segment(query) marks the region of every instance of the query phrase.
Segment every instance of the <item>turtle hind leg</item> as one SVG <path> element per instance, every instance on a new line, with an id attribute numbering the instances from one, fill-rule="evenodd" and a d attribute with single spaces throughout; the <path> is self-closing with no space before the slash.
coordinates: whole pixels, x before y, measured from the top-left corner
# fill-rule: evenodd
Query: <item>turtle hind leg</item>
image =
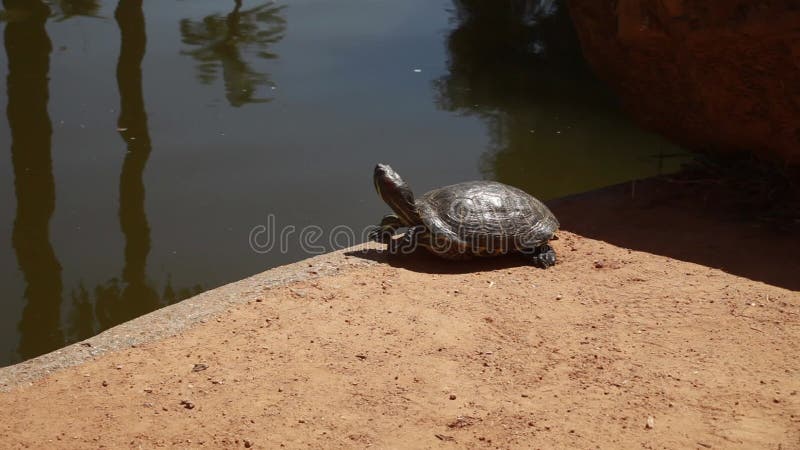
<path id="1" fill-rule="evenodd" d="M 557 260 L 555 251 L 549 244 L 543 244 L 531 250 L 533 251 L 524 253 L 529 257 L 532 264 L 536 267 L 544 269 L 555 265 Z"/>

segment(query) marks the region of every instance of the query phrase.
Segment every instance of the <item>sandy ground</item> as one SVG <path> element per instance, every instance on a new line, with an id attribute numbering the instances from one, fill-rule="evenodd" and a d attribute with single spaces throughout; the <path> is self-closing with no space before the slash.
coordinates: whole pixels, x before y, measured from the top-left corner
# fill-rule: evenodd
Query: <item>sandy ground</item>
<path id="1" fill-rule="evenodd" d="M 770 284 L 758 281 L 760 268 L 751 274 L 736 253 L 727 260 L 733 269 L 725 271 L 685 260 L 706 254 L 692 249 L 683 260 L 631 249 L 564 231 L 554 245 L 561 262 L 547 271 L 532 268 L 511 257 L 456 265 L 421 254 L 387 260 L 381 251 L 352 252 L 342 260 L 374 260 L 377 264 L 350 267 L 340 273 L 271 288 L 252 288 L 246 302 L 173 336 L 104 355 L 0 395 L 0 448 L 9 448 L 543 448 L 693 448 L 800 449 L 800 298 L 791 275 L 780 275 Z M 775 261 L 772 272 L 795 274 L 795 258 Z M 556 208 L 570 230 L 570 207 L 569 200 Z M 746 235 L 712 229 L 710 236 L 744 239 Z M 629 239 L 647 224 L 633 224 Z M 702 247 L 720 259 L 714 245 Z"/>

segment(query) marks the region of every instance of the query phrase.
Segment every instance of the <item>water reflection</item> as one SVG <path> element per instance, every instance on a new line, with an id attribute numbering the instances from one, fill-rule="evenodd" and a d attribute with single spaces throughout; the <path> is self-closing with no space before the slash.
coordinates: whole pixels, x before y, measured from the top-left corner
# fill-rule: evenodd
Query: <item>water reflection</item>
<path id="1" fill-rule="evenodd" d="M 147 277 L 147 260 L 151 246 L 150 229 L 145 209 L 145 190 L 143 175 L 152 150 L 142 84 L 142 62 L 146 52 L 147 42 L 145 20 L 141 0 L 120 0 L 114 15 L 120 31 L 121 41 L 116 76 L 120 99 L 120 113 L 118 119 L 118 131 L 126 146 L 126 153 L 121 171 L 119 185 L 119 222 L 125 240 L 124 263 L 121 278 L 114 278 L 94 288 L 94 312 L 100 331 L 201 292 L 202 286 L 175 291 L 169 280 L 161 296 Z M 82 285 L 72 292 L 73 310 L 73 339 L 83 339 L 95 333 L 94 327 L 85 325 L 92 322 L 90 293 Z"/>
<path id="2" fill-rule="evenodd" d="M 440 72 L 443 53 L 440 30 L 447 24 L 447 13 L 439 2 L 344 2 L 296 3 L 297 39 L 285 40 L 287 11 L 268 0 L 245 2 L 202 0 L 189 2 L 1 0 L 6 9 L 5 42 L 8 66 L 8 115 L 11 133 L 0 133 L 0 145 L 10 148 L 14 167 L 3 166 L 15 180 L 17 204 L 10 185 L 0 185 L 0 197 L 6 248 L 0 254 L 2 280 L 12 298 L 3 312 L 0 365 L 31 357 L 200 291 L 195 281 L 214 286 L 303 256 L 300 251 L 257 256 L 247 247 L 246 231 L 273 210 L 284 224 L 360 225 L 382 208 L 364 188 L 362 176 L 348 177 L 365 160 L 402 155 L 420 176 L 420 186 L 476 177 L 475 160 L 483 150 L 484 122 L 495 131 L 484 165 L 486 176 L 517 184 L 546 197 L 578 191 L 587 183 L 606 183 L 607 173 L 630 175 L 628 161 L 643 154 L 637 136 L 622 118 L 604 109 L 608 103 L 581 62 L 578 47 L 559 27 L 570 27 L 558 2 L 456 2 L 457 21 L 447 43 L 450 73 L 436 82 L 439 107 L 479 117 L 481 121 L 459 120 L 432 107 L 425 76 Z M 234 110 L 236 106 L 270 99 L 268 67 L 280 40 L 281 78 L 287 80 L 286 99 L 279 112 L 269 104 Z M 216 111 L 190 106 L 209 103 L 222 93 L 199 85 L 195 75 L 226 90 L 228 98 Z M 265 156 L 260 125 L 265 119 L 278 124 L 268 143 L 276 150 Z M 51 53 L 44 21 L 50 15 L 47 31 L 54 45 L 85 50 Z M 411 75 L 401 67 L 424 67 L 421 75 Z M 99 13 L 117 21 L 81 19 Z M 237 151 L 236 159 L 218 150 L 227 146 Z M 307 160 L 321 157 L 324 164 L 308 165 Z M 115 119 L 120 133 L 107 133 Z M 176 45 L 189 57 L 175 57 Z M 634 146 L 637 153 L 630 158 L 623 153 Z M 326 42 L 310 50 L 308 42 Z M 20 354 L 4 356 L 11 347 Z M 224 127 L 226 137 L 212 131 Z"/>
<path id="3" fill-rule="evenodd" d="M 101 6 L 99 0 L 59 0 L 53 3 L 53 5 L 56 9 L 55 14 L 58 20 L 66 20 L 75 17 L 83 16 L 92 17 L 99 17 L 98 13 Z"/>
<path id="4" fill-rule="evenodd" d="M 169 279 L 161 295 L 147 277 L 147 260 L 151 246 L 150 229 L 145 210 L 145 190 L 143 175 L 152 149 L 142 85 L 142 61 L 145 55 L 147 42 L 142 0 L 120 0 L 114 13 L 121 39 L 116 75 L 120 99 L 118 130 L 126 149 L 119 180 L 119 223 L 125 240 L 124 263 L 121 276 L 96 286 L 91 291 L 82 283 L 68 292 L 70 305 L 64 327 L 61 320 L 62 290 L 61 267 L 50 242 L 49 226 L 55 207 L 55 184 L 52 171 L 51 148 L 52 127 L 48 111 L 48 74 L 52 46 L 44 25 L 51 11 L 46 4 L 39 2 L 5 0 L 3 4 L 11 19 L 5 28 L 5 44 L 9 72 L 7 80 L 8 104 L 7 114 L 12 137 L 11 149 L 17 201 L 16 219 L 13 228 L 12 242 L 26 285 L 24 296 L 25 305 L 19 325 L 20 341 L 17 351 L 19 357 L 26 359 L 54 350 L 69 342 L 83 339 L 105 329 L 201 292 L 202 286 L 174 289 Z"/>
<path id="5" fill-rule="evenodd" d="M 147 42 L 142 0 L 120 0 L 114 15 L 120 31 L 121 39 L 116 75 L 120 99 L 120 114 L 118 118 L 118 131 L 126 146 L 126 152 L 120 176 L 119 189 L 119 217 L 121 229 L 125 239 L 125 262 L 120 283 L 114 278 L 105 286 L 98 286 L 95 291 L 97 296 L 95 307 L 98 324 L 104 329 L 156 309 L 161 304 L 157 292 L 146 282 L 146 271 L 147 257 L 150 251 L 150 229 L 145 211 L 145 189 L 142 178 L 152 148 L 143 96 L 141 63 L 145 55 Z"/>
<path id="6" fill-rule="evenodd" d="M 270 2 L 248 9 L 242 9 L 242 0 L 235 0 L 233 10 L 225 16 L 218 14 L 208 15 L 200 21 L 185 19 L 181 21 L 180 26 L 183 42 L 192 48 L 181 53 L 190 55 L 197 60 L 198 80 L 207 84 L 213 82 L 221 71 L 229 104 L 237 107 L 249 103 L 269 102 L 272 97 L 256 97 L 256 92 L 259 86 L 275 87 L 268 74 L 255 70 L 245 60 L 244 52 L 254 50 L 257 56 L 263 59 L 275 59 L 277 55 L 269 51 L 269 46 L 278 42 L 283 38 L 286 22 L 282 15 L 285 6 L 278 6 Z"/>
<path id="7" fill-rule="evenodd" d="M 62 292 L 61 266 L 50 242 L 49 225 L 55 206 L 55 184 L 52 170 L 51 147 L 52 127 L 47 108 L 49 93 L 48 76 L 52 46 L 44 25 L 50 13 L 49 6 L 37 0 L 4 0 L 3 5 L 13 19 L 6 24 L 4 38 L 8 66 L 7 87 L 7 114 L 11 137 L 11 154 L 17 202 L 16 213 L 12 234 L 12 243 L 25 283 L 24 297 L 26 302 L 19 325 L 20 339 L 17 352 L 24 358 L 40 354 L 63 345 L 60 315 Z"/>
<path id="8" fill-rule="evenodd" d="M 562 2 L 551 0 L 506 0 L 491 2 L 476 0 L 455 0 L 453 13 L 457 27 L 447 39 L 449 74 L 435 81 L 438 106 L 442 109 L 481 117 L 488 124 L 492 146 L 480 165 L 485 176 L 519 186 L 545 199 L 566 195 L 678 168 L 678 161 L 659 159 L 659 155 L 683 154 L 681 150 L 658 137 L 639 130 L 617 110 L 613 97 L 593 76 L 582 57 L 580 46 L 567 11 Z"/>

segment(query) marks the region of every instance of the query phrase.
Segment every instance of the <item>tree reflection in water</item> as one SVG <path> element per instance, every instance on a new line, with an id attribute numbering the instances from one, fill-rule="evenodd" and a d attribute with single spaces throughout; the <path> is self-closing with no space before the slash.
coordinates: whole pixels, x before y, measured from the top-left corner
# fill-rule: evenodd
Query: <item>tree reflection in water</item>
<path id="1" fill-rule="evenodd" d="M 619 112 L 615 99 L 602 83 L 596 80 L 583 58 L 580 46 L 565 4 L 555 0 L 501 0 L 489 2 L 477 0 L 455 0 L 453 13 L 456 26 L 447 39 L 449 73 L 434 82 L 437 104 L 441 109 L 481 117 L 489 128 L 490 148 L 480 165 L 484 176 L 518 186 L 544 199 L 571 194 L 657 173 L 660 169 L 658 154 L 684 153 L 660 138 L 640 130 Z"/>
<path id="2" fill-rule="evenodd" d="M 5 26 L 4 41 L 8 65 L 7 88 L 7 114 L 11 136 L 11 155 L 17 204 L 12 233 L 12 245 L 25 282 L 24 297 L 26 301 L 18 327 L 20 336 L 17 352 L 23 359 L 50 351 L 63 345 L 63 335 L 60 319 L 62 296 L 62 269 L 51 244 L 49 226 L 55 207 L 55 182 L 52 169 L 51 149 L 52 127 L 47 108 L 49 93 L 48 79 L 52 46 L 44 25 L 50 13 L 50 7 L 38 0 L 4 0 L 3 5 L 10 19 Z"/>
<path id="3" fill-rule="evenodd" d="M 231 106 L 238 107 L 248 103 L 269 102 L 271 97 L 255 97 L 259 86 L 275 86 L 268 74 L 255 70 L 246 62 L 247 52 L 252 50 L 257 57 L 264 59 L 276 59 L 277 55 L 269 51 L 269 47 L 282 39 L 286 28 L 286 21 L 281 15 L 285 7 L 270 2 L 248 9 L 242 9 L 242 0 L 235 0 L 233 9 L 228 15 L 215 14 L 207 16 L 200 21 L 185 19 L 181 21 L 180 26 L 183 42 L 191 48 L 181 53 L 194 57 L 198 62 L 198 77 L 201 82 L 208 84 L 217 79 L 220 71 L 225 85 L 226 97 Z"/>
<path id="4" fill-rule="evenodd" d="M 457 26 L 447 38 L 449 74 L 436 81 L 437 103 L 443 109 L 468 113 L 490 113 L 499 109 L 529 105 L 532 99 L 556 100 L 565 94 L 574 97 L 582 93 L 576 92 L 591 76 L 582 58 L 578 42 L 572 30 L 571 22 L 563 7 L 553 0 L 501 0 L 490 2 L 475 0 L 454 0 L 454 20 Z"/>
<path id="5" fill-rule="evenodd" d="M 153 310 L 200 293 L 204 290 L 200 285 L 175 289 L 169 279 L 161 293 L 147 278 L 147 260 L 151 247 L 150 230 L 145 211 L 145 190 L 143 175 L 152 149 L 142 88 L 142 65 L 147 43 L 142 0 L 119 0 L 114 17 L 120 29 L 121 43 L 116 75 L 120 98 L 119 132 L 126 150 L 119 181 L 119 222 L 125 241 L 125 260 L 121 276 L 89 289 L 82 283 L 70 290 L 68 313 L 62 325 L 63 288 L 62 268 L 51 243 L 49 226 L 56 206 L 56 190 L 51 153 L 52 125 L 48 112 L 50 59 L 52 45 L 45 27 L 48 17 L 64 20 L 78 16 L 96 16 L 100 7 L 99 1 L 79 0 L 53 2 L 54 10 L 45 2 L 38 0 L 3 0 L 0 16 L 5 23 L 4 44 L 8 64 L 7 89 L 7 116 L 11 133 L 11 155 L 17 204 L 11 239 L 18 265 L 25 282 L 23 312 L 18 324 L 20 338 L 16 352 L 19 359 L 27 359 L 46 353 Z M 248 28 L 247 33 L 254 33 L 253 42 L 268 42 L 270 38 Z M 265 20 L 257 14 L 268 13 L 261 7 L 246 13 L 254 20 Z"/>
<path id="6" fill-rule="evenodd" d="M 145 211 L 145 189 L 142 178 L 151 150 L 151 141 L 147 124 L 147 117 L 143 97 L 141 64 L 146 51 L 146 32 L 141 0 L 120 0 L 115 11 L 115 18 L 121 34 L 120 50 L 116 74 L 120 100 L 120 114 L 118 120 L 118 129 L 127 149 L 121 172 L 119 187 L 119 214 L 120 224 L 125 240 L 125 261 L 120 284 L 115 278 L 106 286 L 99 286 L 95 291 L 97 296 L 95 310 L 99 326 L 104 329 L 156 309 L 159 305 L 158 293 L 146 283 L 146 263 L 150 248 L 150 230 Z"/>
<path id="7" fill-rule="evenodd" d="M 142 85 L 142 61 L 145 55 L 147 43 L 145 21 L 141 0 L 120 0 L 115 11 L 115 18 L 121 34 L 120 49 L 116 75 L 120 99 L 120 114 L 118 118 L 118 131 L 126 146 L 126 152 L 120 176 L 119 191 L 119 222 L 125 241 L 125 260 L 121 278 L 114 278 L 94 288 L 94 302 L 85 286 L 81 285 L 71 292 L 72 312 L 70 319 L 70 337 L 74 340 L 84 339 L 97 331 L 106 329 L 202 291 L 201 287 L 180 290 L 176 293 L 169 280 L 161 296 L 147 277 L 147 259 L 151 248 L 150 229 L 145 210 L 145 190 L 143 175 L 152 149 Z"/>

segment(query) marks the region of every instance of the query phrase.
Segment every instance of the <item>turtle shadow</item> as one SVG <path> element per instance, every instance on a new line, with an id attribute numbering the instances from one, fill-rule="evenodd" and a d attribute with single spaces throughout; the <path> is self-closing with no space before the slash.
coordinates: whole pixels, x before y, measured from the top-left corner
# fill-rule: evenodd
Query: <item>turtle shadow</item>
<path id="1" fill-rule="evenodd" d="M 415 272 L 433 274 L 460 274 L 493 271 L 531 265 L 520 255 L 506 255 L 489 258 L 477 258 L 461 261 L 452 261 L 440 258 L 423 249 L 419 249 L 407 254 L 390 254 L 387 250 L 369 249 L 351 250 L 344 255 L 359 258 Z"/>

